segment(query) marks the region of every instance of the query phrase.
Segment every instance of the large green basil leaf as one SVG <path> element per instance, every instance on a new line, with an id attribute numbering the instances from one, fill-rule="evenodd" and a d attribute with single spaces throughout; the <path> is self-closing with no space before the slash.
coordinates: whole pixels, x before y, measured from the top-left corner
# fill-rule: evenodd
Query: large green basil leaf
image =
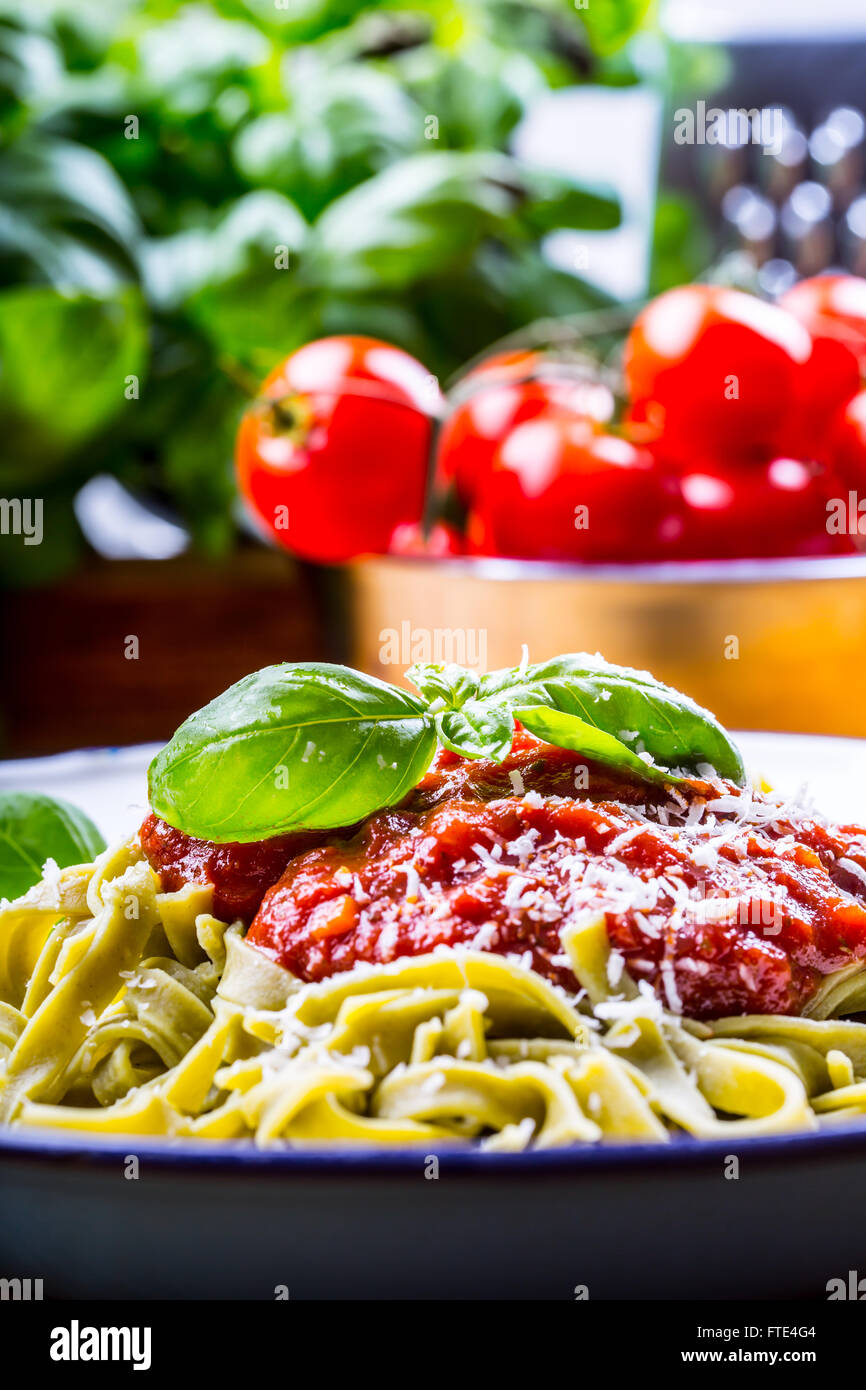
<path id="1" fill-rule="evenodd" d="M 73 805 L 40 793 L 0 791 L 0 896 L 11 900 L 20 896 L 41 879 L 43 863 L 50 858 L 61 868 L 90 861 L 105 849 L 105 843 L 97 829 L 85 814 Z"/>
<path id="2" fill-rule="evenodd" d="M 434 721 L 416 696 L 344 667 L 319 663 L 271 666 L 244 678 L 186 721 L 148 769 L 152 810 L 192 836 L 215 841 L 252 841 L 300 828 L 325 829 L 351 825 L 384 806 L 394 804 L 417 783 L 429 765 L 437 748 Z"/>

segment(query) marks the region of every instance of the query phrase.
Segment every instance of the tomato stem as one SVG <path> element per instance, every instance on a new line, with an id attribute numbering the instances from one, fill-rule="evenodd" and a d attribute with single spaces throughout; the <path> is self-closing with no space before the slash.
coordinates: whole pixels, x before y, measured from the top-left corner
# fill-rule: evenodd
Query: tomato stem
<path id="1" fill-rule="evenodd" d="M 226 376 L 253 402 L 258 396 L 260 383 L 256 376 L 241 362 L 232 356 L 223 354 L 217 360 L 218 369 Z"/>

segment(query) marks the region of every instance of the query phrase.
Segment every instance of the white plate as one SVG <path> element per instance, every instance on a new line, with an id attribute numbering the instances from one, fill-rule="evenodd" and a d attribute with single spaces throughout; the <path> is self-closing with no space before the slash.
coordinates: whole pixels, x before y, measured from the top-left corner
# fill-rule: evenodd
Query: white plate
<path id="1" fill-rule="evenodd" d="M 160 745 L 152 744 L 131 747 L 83 750 L 44 758 L 0 761 L 0 788 L 41 791 L 74 802 L 92 818 L 109 842 L 129 834 L 139 825 L 147 809 L 146 767 Z M 762 777 L 782 792 L 793 795 L 805 786 L 816 808 L 832 820 L 866 822 L 866 740 L 796 734 L 751 732 L 735 734 L 751 773 Z"/>
<path id="2" fill-rule="evenodd" d="M 96 824 L 109 843 L 132 833 L 140 824 L 147 810 L 147 766 L 161 744 L 148 744 L 127 747 L 88 749 L 39 758 L 0 761 L 0 789 L 36 791 L 63 798 L 84 810 Z"/>

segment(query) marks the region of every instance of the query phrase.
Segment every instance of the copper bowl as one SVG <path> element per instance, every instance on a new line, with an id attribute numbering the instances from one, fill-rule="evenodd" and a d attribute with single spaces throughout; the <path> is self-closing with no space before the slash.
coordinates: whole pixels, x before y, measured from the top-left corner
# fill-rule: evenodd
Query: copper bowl
<path id="1" fill-rule="evenodd" d="M 611 661 L 649 670 L 713 710 L 730 727 L 866 736 L 866 555 L 824 558 L 690 562 L 626 566 L 585 566 L 508 560 L 371 557 L 348 565 L 340 581 L 348 660 L 355 666 L 396 682 L 413 660 L 453 661 L 484 670 L 518 663 L 525 643 L 534 662 L 572 650 L 600 651 Z"/>

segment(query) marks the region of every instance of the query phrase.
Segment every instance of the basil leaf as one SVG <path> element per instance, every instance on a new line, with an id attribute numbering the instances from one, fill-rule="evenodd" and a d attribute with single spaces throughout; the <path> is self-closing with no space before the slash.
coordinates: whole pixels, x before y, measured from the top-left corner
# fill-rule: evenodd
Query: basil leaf
<path id="1" fill-rule="evenodd" d="M 458 710 L 446 711 L 436 715 L 436 726 L 440 741 L 444 746 L 465 757 L 474 759 L 485 758 L 500 762 L 508 755 L 512 745 L 514 730 L 514 717 L 512 711 L 504 705 L 469 700 Z"/>
<path id="2" fill-rule="evenodd" d="M 405 672 L 406 678 L 412 682 L 430 704 L 442 700 L 449 709 L 459 709 L 477 694 L 480 678 L 476 673 L 454 663 L 442 664 L 418 664 L 412 666 Z"/>
<path id="3" fill-rule="evenodd" d="M 415 664 L 407 670 L 406 675 L 428 701 L 430 712 L 435 716 L 437 735 L 441 744 L 459 755 L 473 759 L 486 758 L 501 761 L 509 752 L 513 741 L 514 719 L 506 705 L 490 701 L 482 702 L 475 699 L 481 679 L 476 673 L 454 663 L 442 664 Z"/>
<path id="4" fill-rule="evenodd" d="M 244 678 L 186 721 L 148 769 L 151 808 L 170 824 L 195 837 L 220 842 L 250 842 L 300 828 L 327 829 L 351 825 L 384 806 L 395 804 L 418 782 L 436 753 L 435 722 L 417 696 L 342 666 L 314 663 L 273 665 Z"/>
<path id="5" fill-rule="evenodd" d="M 40 793 L 1 791 L 0 796 L 0 897 L 11 899 L 19 897 L 42 878 L 42 866 L 49 857 L 61 868 L 90 861 L 105 849 L 105 843 L 96 827 L 84 813 L 70 803 Z"/>
<path id="6" fill-rule="evenodd" d="M 562 656 L 540 665 L 491 673 L 480 680 L 478 702 L 507 705 L 519 717 L 519 710 L 543 706 L 577 718 L 591 728 L 612 736 L 629 753 L 647 752 L 660 768 L 695 770 L 703 763 L 711 765 L 719 775 L 742 784 L 746 777 L 740 751 L 714 716 L 684 695 L 643 672 L 613 665 L 582 653 Z M 638 758 L 644 778 L 651 774 L 647 765 Z M 569 737 L 576 736 L 576 727 L 571 725 Z M 621 762 L 637 771 L 632 762 Z"/>
<path id="7" fill-rule="evenodd" d="M 646 763 L 618 739 L 574 715 L 544 706 L 536 706 L 515 711 L 517 717 L 532 734 L 550 744 L 579 752 L 598 762 L 617 769 L 627 768 L 642 779 L 661 783 L 681 780 L 670 773 Z"/>

